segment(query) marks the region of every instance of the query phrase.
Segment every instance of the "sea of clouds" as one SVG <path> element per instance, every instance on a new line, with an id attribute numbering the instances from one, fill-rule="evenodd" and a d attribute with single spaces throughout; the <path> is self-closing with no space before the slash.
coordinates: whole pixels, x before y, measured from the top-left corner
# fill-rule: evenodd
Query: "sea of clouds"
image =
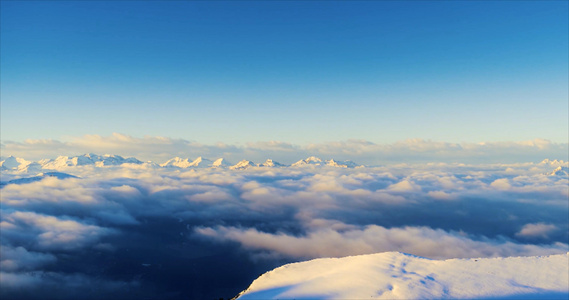
<path id="1" fill-rule="evenodd" d="M 390 251 L 398 251 L 431 258 L 457 258 L 544 255 L 562 253 L 569 251 L 569 181 L 567 176 L 544 175 L 555 167 L 549 163 L 489 164 L 432 163 L 428 164 L 400 164 L 352 169 L 312 166 L 279 168 L 257 167 L 244 170 L 160 168 L 149 164 L 102 167 L 88 166 L 70 167 L 62 171 L 79 177 L 62 179 L 51 177 L 29 183 L 4 185 L 1 189 L 0 243 L 1 259 L 0 288 L 5 299 L 71 299 L 79 297 L 83 299 L 134 299 L 145 298 L 176 299 L 210 299 L 234 296 L 260 274 L 284 263 L 322 257 L 334 257 Z M 3 180 L 26 175 L 3 174 Z"/>

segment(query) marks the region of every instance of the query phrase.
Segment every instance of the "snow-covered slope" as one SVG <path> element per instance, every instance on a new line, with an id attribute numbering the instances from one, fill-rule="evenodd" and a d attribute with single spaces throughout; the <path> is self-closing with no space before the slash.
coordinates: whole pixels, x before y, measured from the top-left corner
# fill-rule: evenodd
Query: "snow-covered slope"
<path id="1" fill-rule="evenodd" d="M 0 170 L 6 171 L 10 171 L 18 173 L 35 173 L 39 172 L 42 168 L 40 164 L 36 162 L 31 162 L 26 160 L 22 158 L 18 158 L 13 156 L 9 156 L 0 162 Z"/>
<path id="2" fill-rule="evenodd" d="M 159 165 L 162 167 L 171 167 L 186 168 L 190 167 L 190 166 L 192 162 L 187 158 L 183 159 L 179 157 L 175 157 Z"/>
<path id="3" fill-rule="evenodd" d="M 305 159 L 300 160 L 292 164 L 291 166 L 295 167 L 309 165 L 318 165 L 316 166 L 322 165 L 324 164 L 323 160 L 317 157 L 313 156 L 312 156 Z"/>
<path id="4" fill-rule="evenodd" d="M 30 173 L 34 174 L 46 170 L 53 170 L 64 171 L 70 167 L 87 166 L 103 167 L 108 166 L 120 166 L 124 164 L 136 164 L 149 167 L 178 168 L 227 168 L 235 170 L 240 170 L 252 167 L 289 167 L 287 165 L 268 159 L 263 164 L 256 164 L 248 160 L 243 160 L 234 165 L 223 158 L 219 158 L 214 161 L 201 157 L 199 157 L 192 161 L 188 158 L 175 157 L 163 163 L 159 164 L 149 161 L 145 163 L 133 157 L 129 158 L 124 158 L 118 155 L 98 155 L 90 153 L 77 156 L 60 156 L 54 159 L 43 159 L 36 162 L 32 162 L 11 156 L 6 158 L 0 162 L 0 169 L 5 172 L 13 174 L 26 173 Z M 344 161 L 340 161 L 332 159 L 328 160 L 323 160 L 314 156 L 305 158 L 289 166 L 294 167 L 327 167 L 350 168 L 364 167 L 348 160 Z"/>
<path id="5" fill-rule="evenodd" d="M 263 163 L 258 166 L 265 167 L 285 167 L 285 165 L 278 162 L 272 160 L 272 159 L 268 159 Z"/>
<path id="6" fill-rule="evenodd" d="M 251 161 L 246 160 L 242 160 L 235 165 L 231 166 L 230 169 L 235 170 L 240 170 L 252 167 L 253 167 L 257 166 Z"/>
<path id="7" fill-rule="evenodd" d="M 558 167 L 552 171 L 548 173 L 546 173 L 546 175 L 553 176 L 569 176 L 569 169 L 568 167 L 560 166 Z"/>
<path id="8" fill-rule="evenodd" d="M 142 162 L 135 158 L 124 158 L 118 155 L 112 155 L 106 154 L 101 156 L 94 154 L 86 154 L 78 156 L 71 157 L 65 156 L 60 156 L 55 159 L 47 159 L 39 161 L 43 169 L 57 170 L 64 169 L 68 167 L 91 165 L 94 165 L 98 167 L 109 166 L 113 166 L 120 165 L 128 163 L 135 164 L 142 164 Z"/>
<path id="9" fill-rule="evenodd" d="M 305 159 L 298 161 L 290 166 L 296 167 L 307 166 L 307 165 L 312 166 L 327 166 L 331 167 L 350 168 L 354 168 L 359 167 L 359 165 L 351 161 L 337 161 L 333 159 L 327 160 L 323 160 L 317 157 L 313 156 L 312 156 Z"/>
<path id="10" fill-rule="evenodd" d="M 219 158 L 215 160 L 212 165 L 213 168 L 220 168 L 229 167 L 233 165 L 227 161 L 223 158 Z"/>
<path id="11" fill-rule="evenodd" d="M 11 180 L 6 182 L 2 182 L 1 181 L 0 186 L 4 186 L 8 184 L 26 184 L 35 182 L 43 180 L 45 178 L 49 177 L 53 177 L 58 179 L 77 178 L 79 177 L 72 175 L 60 172 L 47 172 L 45 173 L 40 173 L 35 176 L 31 177 L 22 178 Z"/>
<path id="12" fill-rule="evenodd" d="M 395 252 L 337 258 L 326 258 L 285 265 L 264 274 L 252 283 L 249 288 L 239 295 L 239 300 L 256 299 L 402 299 L 479 298 L 540 299 L 546 298 L 563 299 L 569 298 L 569 253 L 539 257 L 522 257 L 433 260 Z"/>
<path id="13" fill-rule="evenodd" d="M 208 168 L 213 166 L 213 162 L 211 160 L 200 157 L 197 157 L 190 165 L 190 167 L 197 168 Z"/>
<path id="14" fill-rule="evenodd" d="M 346 160 L 348 161 L 336 161 L 332 159 L 326 161 L 326 165 L 328 166 L 344 168 L 355 168 L 360 166 L 352 161 Z"/>
<path id="15" fill-rule="evenodd" d="M 205 158 L 199 157 L 192 161 L 191 160 L 187 158 L 183 159 L 178 157 L 176 157 L 169 160 L 159 166 L 163 167 L 167 167 L 188 168 L 209 168 L 214 167 L 215 162 Z"/>
<path id="16" fill-rule="evenodd" d="M 556 166 L 565 165 L 569 163 L 569 162 L 561 160 L 555 160 L 545 159 L 539 163 L 539 165 L 543 165 Z"/>
<path id="17" fill-rule="evenodd" d="M 13 156 L 9 156 L 0 162 L 0 168 L 5 169 L 18 169 L 20 166 L 29 164 L 30 162 L 27 161 L 21 158 L 18 158 Z"/>

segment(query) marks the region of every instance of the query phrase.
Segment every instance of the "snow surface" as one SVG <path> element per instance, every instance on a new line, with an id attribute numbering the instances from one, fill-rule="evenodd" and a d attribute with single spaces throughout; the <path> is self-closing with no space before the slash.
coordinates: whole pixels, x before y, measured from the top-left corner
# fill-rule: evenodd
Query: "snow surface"
<path id="1" fill-rule="evenodd" d="M 162 167 L 169 167 L 188 168 L 192 163 L 188 158 L 184 159 L 183 159 L 179 157 L 175 157 L 159 165 Z"/>
<path id="2" fill-rule="evenodd" d="M 569 176 L 569 167 L 559 166 L 551 172 L 546 174 L 546 175 L 553 176 Z"/>
<path id="3" fill-rule="evenodd" d="M 142 164 L 142 162 L 135 158 L 124 158 L 118 155 L 114 155 L 106 154 L 101 156 L 91 153 L 73 157 L 63 156 L 56 157 L 56 159 L 42 160 L 38 162 L 42 167 L 44 169 L 58 170 L 63 169 L 70 167 L 92 165 L 99 167 L 108 166 L 116 166 L 126 164 Z"/>
<path id="4" fill-rule="evenodd" d="M 213 165 L 213 161 L 203 158 L 201 156 L 192 161 L 192 162 L 189 166 L 189 167 L 198 168 L 205 168 L 212 167 Z"/>
<path id="5" fill-rule="evenodd" d="M 241 170 L 253 167 L 304 167 L 312 169 L 319 168 L 358 168 L 367 167 L 348 160 L 343 161 L 334 159 L 326 160 L 313 156 L 298 161 L 290 165 L 282 164 L 268 158 L 264 163 L 256 164 L 248 160 L 242 160 L 238 163 L 234 165 L 223 158 L 212 160 L 201 157 L 197 157 L 194 161 L 187 158 L 175 157 L 161 164 L 150 161 L 145 163 L 133 157 L 128 158 L 124 158 L 118 155 L 109 155 L 111 154 L 99 155 L 90 153 L 77 156 L 60 156 L 54 159 L 43 159 L 36 162 L 28 161 L 22 158 L 11 156 L 3 158 L 0 162 L 0 169 L 3 174 L 36 174 L 43 171 L 68 171 L 72 168 L 77 167 L 110 167 L 119 166 L 161 168 L 174 168 L 185 169 L 189 168 L 198 169 L 204 169 L 208 168 Z M 562 160 L 552 160 L 546 159 L 538 163 L 528 163 L 535 166 L 535 171 L 542 175 L 561 176 L 569 176 L 569 163 Z"/>
<path id="6" fill-rule="evenodd" d="M 263 163 L 258 166 L 265 167 L 284 167 L 285 165 L 278 162 L 272 160 L 272 159 L 268 159 Z"/>
<path id="7" fill-rule="evenodd" d="M 247 168 L 256 166 L 253 162 L 246 160 L 242 160 L 235 165 L 230 167 L 230 169 L 234 170 L 238 170 L 245 169 Z"/>
<path id="8" fill-rule="evenodd" d="M 569 253 L 549 256 L 434 260 L 396 252 L 383 253 L 337 258 L 325 258 L 285 265 L 264 274 L 254 281 L 249 288 L 239 295 L 239 300 L 258 299 L 416 299 L 465 298 L 548 299 L 567 299 L 569 295 Z"/>
<path id="9" fill-rule="evenodd" d="M 267 159 L 264 163 L 256 164 L 248 160 L 242 160 L 234 165 L 228 162 L 223 158 L 219 158 L 213 161 L 202 157 L 199 157 L 192 161 L 188 158 L 175 157 L 163 163 L 159 164 L 150 161 L 145 163 L 133 157 L 124 159 L 122 156 L 105 154 L 101 156 L 91 153 L 72 157 L 64 156 L 60 156 L 54 159 L 43 159 L 36 162 L 32 162 L 11 156 L 0 162 L 0 170 L 11 173 L 37 173 L 43 170 L 67 170 L 72 167 L 91 166 L 99 167 L 114 166 L 120 166 L 124 164 L 134 164 L 141 165 L 145 164 L 150 166 L 166 168 L 178 168 L 182 169 L 191 168 L 227 168 L 233 170 L 242 170 L 254 167 L 289 167 L 289 165 L 282 164 L 271 159 Z M 292 167 L 298 167 L 302 166 L 317 167 L 355 168 L 364 167 L 348 160 L 342 161 L 332 159 L 328 160 L 323 160 L 317 157 L 312 156 L 290 165 Z"/>
<path id="10" fill-rule="evenodd" d="M 313 156 L 304 159 L 296 162 L 291 165 L 292 167 L 313 166 L 325 166 L 345 168 L 354 168 L 359 167 L 359 165 L 351 161 L 338 161 L 333 159 L 327 160 L 323 160 L 320 158 Z"/>
<path id="11" fill-rule="evenodd" d="M 218 158 L 220 159 L 215 160 L 212 165 L 213 168 L 217 168 L 228 167 L 232 165 L 223 158 Z"/>
<path id="12" fill-rule="evenodd" d="M 62 180 L 62 179 L 73 178 L 79 178 L 76 176 L 60 172 L 47 172 L 45 173 L 40 173 L 35 176 L 31 177 L 21 178 L 12 180 L 5 182 L 0 182 L 0 186 L 4 186 L 8 184 L 26 184 L 35 182 L 43 180 L 45 178 L 51 177 L 56 178 Z"/>
<path id="13" fill-rule="evenodd" d="M 555 160 L 545 159 L 538 164 L 543 165 L 547 165 L 554 166 L 567 165 L 569 162 L 567 161 L 559 160 Z"/>

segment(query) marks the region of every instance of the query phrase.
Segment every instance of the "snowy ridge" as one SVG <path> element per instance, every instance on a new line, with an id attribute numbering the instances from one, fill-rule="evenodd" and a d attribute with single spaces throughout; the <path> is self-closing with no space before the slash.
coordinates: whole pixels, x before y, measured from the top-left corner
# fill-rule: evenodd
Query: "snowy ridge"
<path id="1" fill-rule="evenodd" d="M 215 160 L 212 165 L 213 168 L 222 168 L 231 166 L 232 165 L 223 158 L 218 158 L 220 159 Z"/>
<path id="2" fill-rule="evenodd" d="M 323 168 L 329 167 L 334 168 L 361 168 L 366 166 L 361 165 L 349 160 L 344 161 L 333 159 L 326 160 L 313 156 L 298 161 L 290 165 L 282 164 L 271 159 L 268 159 L 264 162 L 258 164 L 248 160 L 242 160 L 235 164 L 230 163 L 224 158 L 218 158 L 214 160 L 207 159 L 200 156 L 195 159 L 175 157 L 163 163 L 159 164 L 150 161 L 145 163 L 133 157 L 127 158 L 117 155 L 98 155 L 90 153 L 72 157 L 64 156 L 60 156 L 54 159 L 43 159 L 36 162 L 30 161 L 12 156 L 7 157 L 0 162 L 0 168 L 3 172 L 14 173 L 36 174 L 44 170 L 59 170 L 63 171 L 71 167 L 92 166 L 96 167 L 119 166 L 130 164 L 140 165 L 142 167 L 147 167 L 178 168 L 182 169 L 193 168 L 225 168 L 233 170 L 243 170 L 254 167 L 261 167 L 274 168 L 278 167 Z M 552 166 L 556 169 L 541 174 L 553 176 L 569 176 L 569 169 L 566 162 L 562 160 L 552 160 L 546 159 L 538 163 L 534 164 L 545 171 Z"/>
<path id="3" fill-rule="evenodd" d="M 79 178 L 79 177 L 72 175 L 60 172 L 48 172 L 44 173 L 40 173 L 35 176 L 31 177 L 21 178 L 12 180 L 5 182 L 0 182 L 0 186 L 4 186 L 10 184 L 26 184 L 35 182 L 40 181 L 46 178 L 50 177 L 60 179 L 75 178 Z"/>
<path id="4" fill-rule="evenodd" d="M 213 167 L 213 164 L 214 162 L 208 159 L 203 158 L 201 157 L 197 157 L 189 166 L 189 167 L 200 168 L 204 168 Z"/>
<path id="5" fill-rule="evenodd" d="M 280 163 L 272 160 L 273 159 L 267 159 L 265 162 L 259 165 L 261 167 L 285 167 L 286 165 Z"/>
<path id="6" fill-rule="evenodd" d="M 41 164 L 36 162 L 32 162 L 21 158 L 17 158 L 13 156 L 9 156 L 4 160 L 0 161 L 0 170 L 5 171 L 10 171 L 18 173 L 38 173 L 42 168 Z"/>
<path id="7" fill-rule="evenodd" d="M 561 160 L 555 160 L 545 159 L 539 163 L 539 165 L 543 165 L 556 166 L 566 165 L 569 164 L 569 162 Z"/>
<path id="8" fill-rule="evenodd" d="M 241 160 L 236 164 L 232 164 L 223 158 L 212 160 L 202 157 L 198 157 L 194 160 L 186 158 L 175 157 L 159 164 L 150 161 L 145 163 L 133 157 L 129 158 L 124 158 L 118 155 L 111 155 L 107 154 L 102 156 L 90 153 L 72 157 L 64 156 L 60 156 L 54 159 L 42 159 L 37 162 L 33 162 L 11 156 L 1 161 L 0 162 L 0 170 L 12 173 L 38 173 L 44 170 L 65 170 L 72 167 L 91 166 L 97 167 L 116 166 L 121 166 L 125 164 L 135 164 L 148 167 L 177 168 L 181 169 L 192 168 L 227 168 L 233 170 L 243 170 L 254 167 L 276 168 L 289 167 L 323 167 L 346 168 L 358 168 L 363 166 L 348 160 L 342 161 L 332 159 L 328 160 L 324 160 L 314 156 L 308 157 L 290 165 L 286 165 L 270 159 L 258 164 L 248 160 Z"/>
<path id="9" fill-rule="evenodd" d="M 544 174 L 546 175 L 551 176 L 569 176 L 569 169 L 568 167 L 560 166 L 558 167 L 549 173 Z"/>
<path id="10" fill-rule="evenodd" d="M 132 164 L 142 164 L 142 162 L 135 158 L 123 158 L 123 156 L 106 154 L 101 156 L 94 154 L 86 154 L 78 156 L 72 157 L 64 156 L 60 156 L 55 159 L 49 159 L 41 160 L 38 162 L 42 167 L 42 169 L 50 169 L 55 170 L 64 169 L 68 167 L 83 166 L 90 165 L 94 165 L 98 167 L 109 166 L 115 166 L 129 163 Z"/>
<path id="11" fill-rule="evenodd" d="M 239 170 L 248 168 L 256 166 L 253 162 L 247 160 L 243 160 L 237 163 L 237 164 L 230 167 L 228 168 L 234 170 Z"/>
<path id="12" fill-rule="evenodd" d="M 288 264 L 263 274 L 251 284 L 249 288 L 238 295 L 237 299 L 245 300 L 254 299 L 386 299 L 495 298 L 543 298 L 566 299 L 569 295 L 569 253 L 547 256 L 467 259 L 433 260 L 396 252 L 383 253 L 337 258 L 323 258 L 304 262 Z"/>
<path id="13" fill-rule="evenodd" d="M 327 160 L 323 160 L 317 157 L 313 156 L 304 159 L 296 162 L 291 165 L 293 167 L 316 166 L 324 166 L 344 168 L 352 168 L 361 167 L 361 166 L 351 161 L 338 161 L 333 159 Z"/>
<path id="14" fill-rule="evenodd" d="M 190 162 L 188 158 L 184 159 L 177 157 L 175 157 L 169 160 L 164 163 L 160 164 L 161 167 L 171 167 L 188 168 L 193 163 L 191 162 Z"/>
<path id="15" fill-rule="evenodd" d="M 295 163 L 294 162 L 291 166 L 295 167 L 307 165 L 316 165 L 318 166 L 323 164 L 322 158 L 321 160 L 320 158 L 313 156 L 300 160 Z"/>

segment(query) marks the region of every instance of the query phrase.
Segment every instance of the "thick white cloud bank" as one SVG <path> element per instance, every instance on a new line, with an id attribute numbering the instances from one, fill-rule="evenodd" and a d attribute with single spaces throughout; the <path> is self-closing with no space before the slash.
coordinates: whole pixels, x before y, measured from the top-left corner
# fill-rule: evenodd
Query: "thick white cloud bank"
<path id="1" fill-rule="evenodd" d="M 193 141 L 156 136 L 134 137 L 114 132 L 111 136 L 89 135 L 69 138 L 65 141 L 49 140 L 2 141 L 1 147 L 3 156 L 11 155 L 32 160 L 47 158 L 54 158 L 59 155 L 76 155 L 80 153 L 110 153 L 125 156 L 134 156 L 140 159 L 163 162 L 175 156 L 195 158 L 199 156 L 208 157 L 224 157 L 235 163 L 242 159 L 248 159 L 258 162 L 271 158 L 283 163 L 291 164 L 301 158 L 313 155 L 325 157 L 332 157 L 342 160 L 353 160 L 366 165 L 374 165 L 401 161 L 414 162 L 429 162 L 510 163 L 524 161 L 541 161 L 544 157 L 568 161 L 569 143 L 556 143 L 542 139 L 506 142 L 483 142 L 475 143 L 469 142 L 455 143 L 417 139 L 411 139 L 389 144 L 379 144 L 364 140 L 353 140 L 304 145 L 297 145 L 281 141 L 257 142 L 245 142 L 239 145 L 231 145 L 222 143 L 207 145 Z"/>
<path id="2" fill-rule="evenodd" d="M 332 257 L 394 251 L 438 259 L 546 255 L 567 253 L 569 236 L 569 178 L 564 175 L 545 175 L 558 165 L 547 162 L 539 163 L 495 164 L 400 164 L 387 167 L 339 168 L 326 166 L 308 167 L 253 167 L 243 170 L 224 168 L 168 168 L 150 164 L 129 164 L 105 166 L 87 165 L 66 168 L 64 172 L 74 177 L 59 174 L 5 184 L 7 180 L 34 176 L 26 173 L 2 172 L 0 236 L 2 250 L 0 286 L 9 299 L 36 298 L 33 293 L 61 293 L 61 298 L 75 298 L 68 288 L 85 292 L 97 284 L 97 293 L 82 296 L 95 299 L 117 294 L 122 298 L 138 298 L 150 284 L 166 267 L 170 258 L 181 264 L 185 262 L 213 265 L 217 259 L 205 260 L 219 249 L 220 257 L 236 255 L 230 259 L 244 259 L 263 272 L 268 270 L 266 266 L 313 258 Z M 244 268 L 228 263 L 226 274 L 240 274 Z M 198 279 L 208 275 L 201 271 L 182 275 Z M 151 290 L 159 295 L 167 283 L 162 283 Z M 242 279 L 249 282 L 260 273 L 256 271 Z M 217 290 L 230 279 L 214 287 L 206 286 L 208 290 Z M 187 291 L 198 298 L 211 296 Z M 243 290 L 246 286 L 230 289 L 236 293 Z M 211 270 L 213 279 L 221 276 Z"/>

